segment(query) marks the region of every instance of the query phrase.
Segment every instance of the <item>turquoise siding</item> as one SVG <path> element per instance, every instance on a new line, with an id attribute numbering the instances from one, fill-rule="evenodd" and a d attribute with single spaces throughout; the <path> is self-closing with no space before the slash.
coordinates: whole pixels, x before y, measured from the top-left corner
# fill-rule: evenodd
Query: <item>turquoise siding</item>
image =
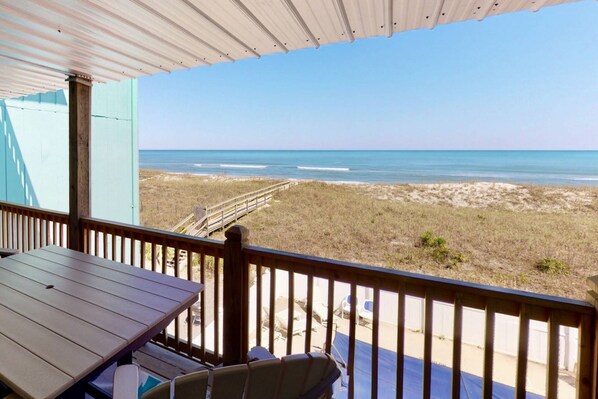
<path id="1" fill-rule="evenodd" d="M 0 200 L 13 202 L 61 211 L 68 211 L 68 90 L 0 101 Z M 91 181 L 92 199 L 92 216 L 126 223 L 139 224 L 137 81 L 131 80 L 116 83 L 94 85 L 92 97 Z"/>

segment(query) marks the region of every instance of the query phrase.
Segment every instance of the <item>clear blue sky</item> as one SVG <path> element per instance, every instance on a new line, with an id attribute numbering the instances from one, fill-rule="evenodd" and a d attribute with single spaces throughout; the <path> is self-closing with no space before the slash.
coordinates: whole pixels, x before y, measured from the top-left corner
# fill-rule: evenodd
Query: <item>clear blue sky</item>
<path id="1" fill-rule="evenodd" d="M 537 13 L 523 12 L 437 27 L 433 30 L 420 30 L 395 34 L 392 38 L 374 38 L 275 55 L 143 78 L 139 82 L 140 149 L 598 149 L 598 4 L 595 0 L 543 8 Z"/>

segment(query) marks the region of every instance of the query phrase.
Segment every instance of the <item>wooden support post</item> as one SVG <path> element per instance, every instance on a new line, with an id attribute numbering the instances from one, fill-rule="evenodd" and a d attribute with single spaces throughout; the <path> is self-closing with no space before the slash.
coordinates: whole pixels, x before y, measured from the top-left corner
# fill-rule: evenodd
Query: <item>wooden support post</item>
<path id="1" fill-rule="evenodd" d="M 578 340 L 579 344 L 578 353 L 578 371 L 577 386 L 578 398 L 589 397 L 587 398 L 598 399 L 598 276 L 588 277 L 587 282 L 589 289 L 586 295 L 586 301 L 593 305 L 597 311 L 592 316 L 583 316 L 578 331 L 579 336 Z"/>
<path id="2" fill-rule="evenodd" d="M 225 232 L 226 239 L 224 246 L 223 309 L 223 357 L 224 365 L 238 364 L 245 362 L 248 348 L 248 308 L 249 304 L 248 275 L 243 249 L 247 245 L 249 234 L 248 229 L 240 225 L 234 225 Z"/>
<path id="3" fill-rule="evenodd" d="M 84 246 L 80 218 L 89 216 L 91 207 L 90 190 L 90 149 L 91 127 L 91 79 L 77 76 L 72 76 L 67 79 L 69 83 L 69 215 L 68 238 L 68 247 L 75 250 L 82 251 Z"/>

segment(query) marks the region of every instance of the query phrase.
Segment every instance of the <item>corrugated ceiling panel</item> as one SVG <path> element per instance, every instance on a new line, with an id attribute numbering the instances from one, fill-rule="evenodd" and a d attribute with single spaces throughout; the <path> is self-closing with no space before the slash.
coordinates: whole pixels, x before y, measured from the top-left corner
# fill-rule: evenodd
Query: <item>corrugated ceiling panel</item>
<path id="1" fill-rule="evenodd" d="M 345 34 L 339 14 L 336 7 L 332 1 L 323 2 L 313 1 L 294 1 L 294 5 L 301 14 L 304 20 L 320 45 L 346 40 Z"/>
<path id="2" fill-rule="evenodd" d="M 202 38 L 197 38 L 188 32 L 174 21 L 171 21 L 157 11 L 143 7 L 142 3 L 122 1 L 100 0 L 89 0 L 93 3 L 103 9 L 111 11 L 118 15 L 125 16 L 129 24 L 148 32 L 155 32 L 164 39 L 165 42 L 156 42 L 156 49 L 160 52 L 168 52 L 171 47 L 176 46 L 186 52 L 188 57 L 183 62 L 190 66 L 198 65 L 200 63 L 204 62 L 212 64 L 224 61 L 222 55 L 218 51 L 213 48 Z"/>
<path id="3" fill-rule="evenodd" d="M 317 43 L 313 43 L 307 33 L 303 30 L 299 21 L 293 15 L 289 7 L 295 7 L 289 0 L 288 3 L 284 0 L 243 0 L 242 3 L 248 8 L 251 13 L 257 17 L 268 30 L 280 42 L 274 46 L 282 46 L 289 50 L 317 46 Z"/>
<path id="4" fill-rule="evenodd" d="M 397 22 L 394 26 L 394 31 L 397 32 L 417 29 L 422 28 L 432 28 L 436 25 L 441 13 L 441 8 L 443 5 L 443 0 L 421 0 L 416 2 L 407 0 L 395 0 L 395 6 L 393 9 L 394 21 Z"/>
<path id="5" fill-rule="evenodd" d="M 245 58 L 249 55 L 243 51 L 246 49 L 211 22 L 203 14 L 199 9 L 183 1 L 177 0 L 173 0 L 166 2 L 162 0 L 136 0 L 141 4 L 152 9 L 170 21 L 176 21 L 182 31 L 186 31 L 188 35 L 204 42 L 218 52 L 218 58 L 224 61 Z"/>
<path id="6" fill-rule="evenodd" d="M 47 2 L 43 0 L 34 0 L 32 5 L 25 2 L 19 2 L 24 18 L 32 22 L 49 27 L 59 33 L 66 41 L 83 43 L 90 47 L 109 49 L 119 54 L 124 63 L 127 58 L 133 59 L 132 64 L 144 71 L 147 66 L 167 71 L 187 66 L 181 64 L 183 51 L 177 52 L 176 46 L 172 47 L 169 53 L 160 53 L 154 50 L 155 46 L 151 37 L 132 27 L 125 18 L 117 19 L 98 11 L 93 5 L 88 3 L 85 7 L 65 7 L 53 2 Z"/>
<path id="7" fill-rule="evenodd" d="M 122 61 L 122 56 L 112 51 L 91 45 L 82 41 L 68 41 L 66 36 L 62 35 L 55 30 L 40 25 L 35 27 L 27 26 L 26 21 L 15 19 L 9 21 L 5 19 L 0 19 L 0 40 L 8 42 L 11 41 L 25 47 L 52 54 L 61 54 L 65 46 L 71 49 L 70 57 L 74 60 L 85 64 L 92 65 L 110 70 L 115 73 L 127 73 L 130 75 L 136 74 L 137 71 L 132 64 L 133 59 L 127 57 Z M 156 73 L 161 70 L 146 65 L 146 73 Z M 42 35 L 35 35 L 38 31 Z"/>
<path id="8" fill-rule="evenodd" d="M 483 19 L 490 16 L 527 9 L 536 10 L 544 6 L 569 2 L 573 0 L 170 0 L 0 0 L 0 98 L 44 92 L 67 86 L 64 75 L 75 74 L 90 76 L 96 81 L 103 82 L 252 57 L 366 37 L 392 34 L 400 31 L 423 28 L 470 19 Z"/>
<path id="9" fill-rule="evenodd" d="M 371 36 L 379 36 L 385 34 L 384 26 L 386 22 L 385 19 L 384 0 L 344 0 L 344 4 L 354 38 L 363 38 Z"/>
<path id="10" fill-rule="evenodd" d="M 472 13 L 477 0 L 445 0 L 439 17 L 438 24 L 445 24 L 455 22 L 459 22 L 471 18 Z"/>
<path id="11" fill-rule="evenodd" d="M 222 0 L 218 1 L 210 0 L 190 0 L 191 3 L 206 14 L 218 24 L 222 26 L 225 30 L 248 46 L 250 50 L 254 51 L 256 56 L 274 53 L 283 52 L 284 50 L 278 46 L 274 46 L 278 43 L 259 25 L 259 21 L 254 20 L 245 12 L 243 4 L 239 4 L 235 1 L 231 0 Z"/>

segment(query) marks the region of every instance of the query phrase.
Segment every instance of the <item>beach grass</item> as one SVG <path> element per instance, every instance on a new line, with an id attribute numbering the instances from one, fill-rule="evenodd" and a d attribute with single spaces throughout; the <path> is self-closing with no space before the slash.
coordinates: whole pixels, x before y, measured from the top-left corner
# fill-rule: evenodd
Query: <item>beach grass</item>
<path id="1" fill-rule="evenodd" d="M 534 186 L 513 188 L 509 185 L 479 186 L 477 192 L 468 185 L 412 185 L 332 184 L 320 182 L 302 182 L 290 190 L 276 194 L 270 205 L 243 218 L 240 222 L 249 229 L 251 245 L 463 280 L 554 295 L 583 299 L 586 291 L 586 277 L 598 273 L 598 188 L 559 188 Z M 211 205 L 227 198 L 272 184 L 274 180 L 202 177 L 142 171 L 140 187 L 142 225 L 166 229 L 189 213 L 198 204 Z M 567 273 L 546 273 L 536 266 L 545 259 L 553 259 L 567 265 Z M 422 245 L 422 237 L 430 234 L 430 241 L 439 245 Z M 223 239 L 222 232 L 214 234 L 211 238 Z M 497 197 L 495 191 L 507 190 Z"/>

